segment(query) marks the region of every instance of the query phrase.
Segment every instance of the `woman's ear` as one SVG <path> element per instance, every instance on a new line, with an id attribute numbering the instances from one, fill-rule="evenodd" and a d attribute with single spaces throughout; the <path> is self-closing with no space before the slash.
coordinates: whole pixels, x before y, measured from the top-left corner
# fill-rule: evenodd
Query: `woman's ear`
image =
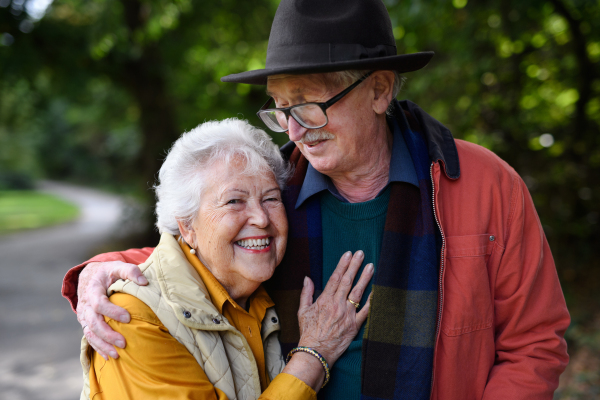
<path id="1" fill-rule="evenodd" d="M 195 243 L 196 238 L 195 237 L 195 231 L 190 222 L 179 220 L 177 222 L 182 237 L 188 245 L 194 248 L 196 244 Z"/>
<path id="2" fill-rule="evenodd" d="M 377 114 L 381 114 L 385 113 L 389 105 L 393 99 L 393 87 L 395 78 L 395 74 L 391 71 L 376 71 L 371 76 L 373 84 L 373 109 Z"/>

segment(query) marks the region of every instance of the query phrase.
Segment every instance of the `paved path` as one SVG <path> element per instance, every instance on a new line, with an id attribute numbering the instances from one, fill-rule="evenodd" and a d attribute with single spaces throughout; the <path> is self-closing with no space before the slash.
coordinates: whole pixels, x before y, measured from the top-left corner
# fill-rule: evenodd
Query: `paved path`
<path id="1" fill-rule="evenodd" d="M 0 237 L 0 400 L 77 400 L 83 383 L 79 361 L 80 327 L 66 300 L 61 297 L 60 290 L 63 276 L 70 267 L 88 258 L 91 252 L 107 240 L 120 224 L 120 217 L 125 206 L 121 198 L 94 190 L 53 182 L 43 182 L 40 187 L 42 191 L 57 195 L 78 205 L 81 210 L 81 217 L 73 223 Z"/>

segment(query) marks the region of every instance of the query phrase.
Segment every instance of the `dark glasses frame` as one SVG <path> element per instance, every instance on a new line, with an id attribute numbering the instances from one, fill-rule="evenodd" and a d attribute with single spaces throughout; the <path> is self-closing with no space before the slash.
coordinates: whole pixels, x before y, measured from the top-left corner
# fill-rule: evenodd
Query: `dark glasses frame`
<path id="1" fill-rule="evenodd" d="M 287 121 L 291 117 L 300 125 L 308 129 L 318 129 L 324 127 L 328 122 L 328 117 L 326 113 L 326 110 L 341 99 L 371 75 L 374 71 L 370 71 L 344 90 L 325 102 L 316 102 L 304 103 L 282 108 L 268 108 L 273 101 L 272 97 L 265 103 L 257 113 L 257 116 L 272 130 L 276 132 L 286 132 L 290 129 L 275 130 L 268 125 L 264 118 L 269 118 L 268 116 L 262 117 L 261 114 L 266 114 L 266 113 L 279 111 L 284 113 Z M 306 106 L 309 105 L 316 105 L 322 110 L 325 117 L 325 124 L 318 126 L 306 126 L 303 122 L 299 121 L 294 116 L 291 111 L 292 109 Z"/>

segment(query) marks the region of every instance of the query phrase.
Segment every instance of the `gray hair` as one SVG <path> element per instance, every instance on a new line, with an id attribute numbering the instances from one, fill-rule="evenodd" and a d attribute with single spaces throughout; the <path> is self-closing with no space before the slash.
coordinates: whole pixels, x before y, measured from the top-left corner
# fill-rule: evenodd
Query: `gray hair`
<path id="1" fill-rule="evenodd" d="M 247 121 L 232 118 L 221 121 L 208 121 L 185 133 L 173 144 L 159 172 L 159 183 L 153 187 L 157 195 L 156 212 L 157 219 L 156 226 L 160 233 L 166 232 L 175 235 L 179 235 L 178 220 L 190 225 L 198 213 L 202 194 L 205 189 L 206 172 L 217 161 L 224 161 L 227 166 L 233 161 L 241 159 L 245 162 L 244 174 L 252 176 L 269 171 L 273 173 L 279 186 L 283 190 L 286 182 L 291 174 L 290 164 L 284 161 L 278 148 L 264 131 L 250 125 Z"/>
<path id="2" fill-rule="evenodd" d="M 346 70 L 337 72 L 325 73 L 324 75 L 325 79 L 328 83 L 336 88 L 349 86 L 365 75 L 370 70 Z M 395 76 L 392 91 L 392 97 L 396 98 L 403 86 L 406 78 L 396 71 L 392 71 Z M 392 104 L 391 102 L 386 112 L 389 114 L 392 110 Z"/>

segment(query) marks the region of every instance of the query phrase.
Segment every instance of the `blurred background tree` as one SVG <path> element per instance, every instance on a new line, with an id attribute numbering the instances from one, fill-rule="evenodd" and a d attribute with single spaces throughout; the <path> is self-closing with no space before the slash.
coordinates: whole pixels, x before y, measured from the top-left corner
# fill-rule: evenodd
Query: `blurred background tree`
<path id="1" fill-rule="evenodd" d="M 238 116 L 260 125 L 254 113 L 266 99 L 264 88 L 220 83 L 220 76 L 263 67 L 268 36 L 278 0 L 226 0 L 207 2 L 181 0 L 0 0 L 0 187 L 26 187 L 40 177 L 80 182 L 135 194 L 150 211 L 153 200 L 150 188 L 166 151 L 179 134 L 204 121 Z M 455 137 L 478 143 L 496 152 L 522 175 L 531 192 L 550 243 L 574 322 L 568 334 L 572 354 L 582 347 L 600 354 L 600 296 L 600 252 L 600 3 L 596 0 L 428 0 L 384 0 L 392 18 L 399 54 L 431 49 L 437 54 L 426 69 L 410 74 L 401 98 L 413 100 L 451 129 Z M 577 378 L 584 389 L 562 389 L 563 396 L 578 392 L 600 393 L 600 377 L 598 372 Z M 141 242 L 150 246 L 156 239 L 146 236 Z M 274 137 L 281 144 L 287 140 L 284 134 Z"/>

